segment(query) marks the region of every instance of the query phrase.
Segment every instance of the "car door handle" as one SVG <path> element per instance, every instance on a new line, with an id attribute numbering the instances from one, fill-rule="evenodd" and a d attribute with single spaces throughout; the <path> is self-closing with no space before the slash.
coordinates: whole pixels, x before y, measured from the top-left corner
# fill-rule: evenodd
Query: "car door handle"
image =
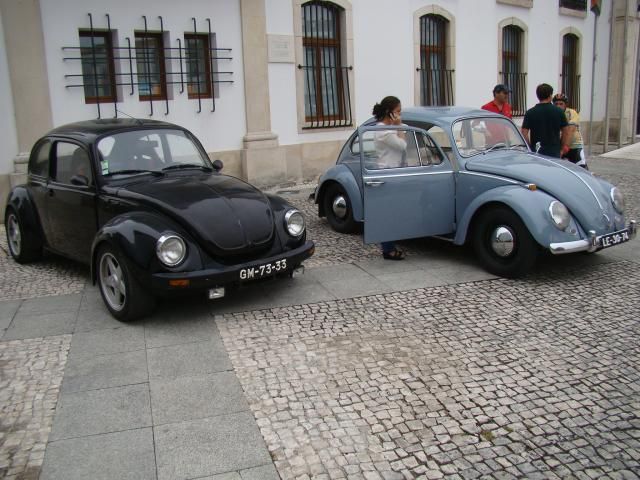
<path id="1" fill-rule="evenodd" d="M 49 188 L 47 192 L 48 194 L 48 196 L 53 197 L 55 192 L 54 191 L 53 189 Z"/>
<path id="2" fill-rule="evenodd" d="M 364 182 L 366 186 L 378 187 L 384 184 L 386 182 L 382 181 L 375 181 L 369 180 L 371 181 L 366 181 Z"/>

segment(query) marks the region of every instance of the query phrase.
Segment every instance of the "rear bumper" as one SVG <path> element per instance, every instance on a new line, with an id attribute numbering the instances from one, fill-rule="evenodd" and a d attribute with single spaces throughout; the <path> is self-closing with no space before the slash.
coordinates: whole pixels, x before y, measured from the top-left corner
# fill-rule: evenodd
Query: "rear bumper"
<path id="1" fill-rule="evenodd" d="M 286 269 L 275 272 L 270 276 L 290 273 L 305 260 L 313 255 L 315 248 L 314 242 L 308 241 L 301 247 L 267 258 L 221 268 L 187 272 L 165 273 L 158 273 L 151 275 L 151 289 L 156 293 L 202 290 L 214 287 L 245 282 L 239 273 L 243 270 L 257 268 L 261 265 L 274 263 L 279 261 L 286 260 Z M 175 284 L 182 281 L 180 286 Z"/>
<path id="2" fill-rule="evenodd" d="M 549 248 L 552 254 L 566 254 L 584 251 L 593 252 L 597 250 L 601 247 L 600 242 L 600 237 L 597 236 L 594 230 L 589 231 L 588 238 L 586 239 L 568 242 L 551 243 Z M 627 228 L 629 234 L 630 240 L 636 237 L 637 231 L 637 226 L 636 221 L 631 220 Z"/>

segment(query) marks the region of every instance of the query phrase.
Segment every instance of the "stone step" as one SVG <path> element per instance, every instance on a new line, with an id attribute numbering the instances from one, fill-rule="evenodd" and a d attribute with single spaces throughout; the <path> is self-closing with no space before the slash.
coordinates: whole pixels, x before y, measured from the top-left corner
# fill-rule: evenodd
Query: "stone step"
<path id="1" fill-rule="evenodd" d="M 27 176 L 26 172 L 24 173 L 13 173 L 9 174 L 9 178 L 11 187 L 12 188 L 18 185 L 25 184 L 27 181 Z"/>
<path id="2" fill-rule="evenodd" d="M 28 169 L 29 154 L 20 154 L 14 158 L 14 172 L 20 174 L 26 174 Z"/>

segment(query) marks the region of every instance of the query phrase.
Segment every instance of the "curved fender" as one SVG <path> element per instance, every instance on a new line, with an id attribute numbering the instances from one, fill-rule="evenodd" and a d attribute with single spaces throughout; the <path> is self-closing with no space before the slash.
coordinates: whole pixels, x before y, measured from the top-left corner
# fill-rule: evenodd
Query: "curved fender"
<path id="1" fill-rule="evenodd" d="M 539 190 L 531 191 L 521 186 L 511 185 L 495 188 L 487 191 L 473 200 L 467 208 L 459 222 L 454 242 L 459 245 L 465 242 L 471 222 L 477 212 L 485 205 L 491 203 L 502 203 L 516 212 L 522 220 L 535 240 L 542 246 L 546 248 L 553 242 L 561 242 L 579 240 L 579 233 L 572 234 L 561 231 L 553 225 L 548 209 L 549 205 L 555 198 L 543 191 Z M 569 230 L 576 232 L 581 231 L 572 217 Z"/>
<path id="2" fill-rule="evenodd" d="M 361 191 L 350 169 L 343 165 L 336 165 L 331 168 L 321 177 L 315 200 L 319 207 L 319 216 L 325 216 L 324 209 L 322 202 L 326 190 L 326 186 L 331 182 L 336 182 L 340 184 L 348 195 L 352 206 L 354 220 L 360 222 L 364 221 L 363 213 L 362 196 Z"/>
<path id="3" fill-rule="evenodd" d="M 41 239 L 45 244 L 45 239 L 38 212 L 32 199 L 27 189 L 23 186 L 16 186 L 10 193 L 7 199 L 6 207 L 12 207 L 18 214 L 22 227 L 25 231 L 25 233 Z"/>
<path id="4" fill-rule="evenodd" d="M 136 276 L 141 283 L 146 283 L 150 273 L 161 271 L 191 271 L 201 269 L 202 263 L 199 248 L 183 228 L 166 218 L 151 212 L 137 211 L 123 214 L 113 218 L 97 232 L 92 245 L 91 278 L 95 283 L 96 277 L 96 259 L 98 247 L 105 242 L 111 245 L 126 257 Z M 168 232 L 178 233 L 185 242 L 187 249 L 187 257 L 181 264 L 174 268 L 165 267 L 156 257 L 156 242 L 161 236 Z"/>

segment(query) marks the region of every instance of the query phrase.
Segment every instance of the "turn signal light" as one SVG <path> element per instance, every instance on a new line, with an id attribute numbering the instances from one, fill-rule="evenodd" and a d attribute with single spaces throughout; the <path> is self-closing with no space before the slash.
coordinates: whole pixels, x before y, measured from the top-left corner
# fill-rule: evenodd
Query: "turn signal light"
<path id="1" fill-rule="evenodd" d="M 537 185 L 532 183 L 528 183 L 530 184 L 526 184 L 525 187 L 531 191 L 536 191 L 537 189 Z"/>
<path id="2" fill-rule="evenodd" d="M 174 287 L 188 287 L 190 283 L 190 279 L 176 279 L 174 280 L 169 280 L 169 286 Z"/>

